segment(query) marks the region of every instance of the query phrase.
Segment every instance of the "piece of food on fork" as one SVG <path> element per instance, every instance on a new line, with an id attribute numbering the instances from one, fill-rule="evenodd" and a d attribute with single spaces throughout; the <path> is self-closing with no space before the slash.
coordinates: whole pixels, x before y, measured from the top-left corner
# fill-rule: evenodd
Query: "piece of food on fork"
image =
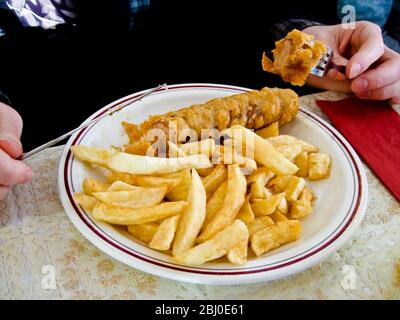
<path id="1" fill-rule="evenodd" d="M 221 98 L 214 99 L 202 104 L 197 104 L 172 112 L 167 113 L 163 115 L 157 115 L 151 116 L 139 126 L 125 122 L 123 123 L 126 131 L 130 139 L 130 143 L 124 151 L 139 154 L 143 153 L 150 144 L 144 138 L 147 132 L 152 129 L 161 129 L 165 134 L 167 139 L 171 136 L 184 129 L 194 129 L 199 139 L 204 131 L 215 129 L 221 131 L 234 125 L 241 125 L 250 129 L 259 129 L 276 122 L 282 125 L 292 120 L 297 113 L 298 109 L 298 96 L 294 91 L 289 89 L 269 88 L 266 87 L 261 90 L 256 90 Z M 172 122 L 176 126 L 171 126 Z M 177 132 L 170 132 L 174 130 Z"/>
<path id="2" fill-rule="evenodd" d="M 278 40 L 275 44 L 276 48 L 272 50 L 274 62 L 263 52 L 262 61 L 263 70 L 269 72 L 277 74 L 281 76 L 283 80 L 292 84 L 301 86 L 305 84 L 310 73 L 322 76 L 327 66 L 332 55 L 331 50 L 322 42 L 314 39 L 314 36 L 302 32 L 296 29 L 295 29 L 290 32 L 282 39 Z M 317 66 L 321 66 L 321 72 L 319 72 Z"/>

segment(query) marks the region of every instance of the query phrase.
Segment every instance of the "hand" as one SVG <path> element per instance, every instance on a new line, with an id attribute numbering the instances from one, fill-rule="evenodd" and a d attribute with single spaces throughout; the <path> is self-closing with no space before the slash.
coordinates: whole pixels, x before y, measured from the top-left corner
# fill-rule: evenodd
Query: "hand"
<path id="1" fill-rule="evenodd" d="M 355 94 L 355 95 L 361 99 L 384 100 L 390 99 L 395 104 L 400 104 L 400 54 L 385 46 L 384 52 L 380 59 L 375 64 L 366 71 L 351 81 L 351 89 Z"/>
<path id="2" fill-rule="evenodd" d="M 327 75 L 322 78 L 314 76 L 310 76 L 308 80 L 309 84 L 320 88 L 348 92 L 354 89 L 350 79 L 354 79 L 367 70 L 383 56 L 385 47 L 383 41 L 381 30 L 379 26 L 370 22 L 364 21 L 358 21 L 356 25 L 355 29 L 345 29 L 342 25 L 324 26 L 314 26 L 304 29 L 303 32 L 314 35 L 316 39 L 322 41 L 333 50 L 334 54 L 332 62 L 335 66 L 345 67 L 345 74 L 334 68 L 328 71 Z"/>
<path id="3" fill-rule="evenodd" d="M 16 111 L 10 107 L 0 102 L 0 200 L 4 198 L 10 189 L 15 184 L 29 182 L 32 178 L 33 173 L 27 165 L 21 161 L 15 160 L 22 155 L 22 146 L 20 141 L 20 137 L 22 132 L 22 119 Z"/>

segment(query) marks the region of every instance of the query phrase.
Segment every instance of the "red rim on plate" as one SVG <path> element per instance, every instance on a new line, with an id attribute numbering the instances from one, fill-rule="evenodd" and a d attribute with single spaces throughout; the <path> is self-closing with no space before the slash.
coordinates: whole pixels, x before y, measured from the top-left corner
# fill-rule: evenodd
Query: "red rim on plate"
<path id="1" fill-rule="evenodd" d="M 326 131 L 338 145 L 341 149 L 346 157 L 352 171 L 354 184 L 354 190 L 353 201 L 346 215 L 337 228 L 328 236 L 313 247 L 288 259 L 255 267 L 233 267 L 229 270 L 198 267 L 187 267 L 168 262 L 158 259 L 137 251 L 123 244 L 108 234 L 92 220 L 88 214 L 81 209 L 79 205 L 75 202 L 73 195 L 74 191 L 72 184 L 72 176 L 73 156 L 69 150 L 60 164 L 63 168 L 63 186 L 76 215 L 90 230 L 95 236 L 101 239 L 108 245 L 121 252 L 135 258 L 156 266 L 182 272 L 207 275 L 228 276 L 260 273 L 279 269 L 294 265 L 306 259 L 315 255 L 335 242 L 349 227 L 353 221 L 360 207 L 361 200 L 364 192 L 363 187 L 360 169 L 351 151 L 343 138 L 333 129 L 318 117 L 304 110 L 300 110 L 301 114 Z M 238 93 L 248 91 L 249 89 L 220 85 L 199 85 L 178 85 L 170 86 L 167 90 L 176 90 L 201 88 L 225 90 Z M 91 129 L 91 126 L 81 130 L 75 134 L 67 145 L 67 147 L 78 144 Z M 120 100 L 93 115 L 90 119 L 97 118 L 107 111 L 110 106 L 115 107 L 139 95 L 141 93 L 136 93 Z"/>

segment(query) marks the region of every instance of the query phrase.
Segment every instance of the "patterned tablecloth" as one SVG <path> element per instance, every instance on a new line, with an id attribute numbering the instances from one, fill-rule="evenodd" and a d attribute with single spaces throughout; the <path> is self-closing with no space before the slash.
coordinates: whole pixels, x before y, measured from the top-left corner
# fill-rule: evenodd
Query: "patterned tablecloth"
<path id="1" fill-rule="evenodd" d="M 0 202 L 0 299 L 266 299 L 400 299 L 400 204 L 385 188 L 371 171 L 366 167 L 369 189 L 369 202 L 366 215 L 361 226 L 349 242 L 341 249 L 321 264 L 285 279 L 258 284 L 229 286 L 209 286 L 184 283 L 160 278 L 131 268 L 102 253 L 78 232 L 68 218 L 60 203 L 57 188 L 57 165 L 63 147 L 57 147 L 46 150 L 28 161 L 35 173 L 32 184 L 16 186 L 4 201 Z M 302 106 L 324 117 L 315 104 L 315 99 L 335 100 L 344 97 L 332 91 L 300 98 Z"/>

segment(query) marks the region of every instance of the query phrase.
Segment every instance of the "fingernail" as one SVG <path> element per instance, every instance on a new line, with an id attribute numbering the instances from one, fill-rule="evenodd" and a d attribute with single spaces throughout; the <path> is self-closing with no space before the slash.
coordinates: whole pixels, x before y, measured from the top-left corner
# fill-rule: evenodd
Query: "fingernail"
<path id="1" fill-rule="evenodd" d="M 32 180 L 33 176 L 33 172 L 29 171 L 31 172 L 27 172 L 25 175 L 24 179 L 22 183 L 28 183 Z"/>
<path id="2" fill-rule="evenodd" d="M 350 77 L 351 79 L 355 77 L 360 73 L 361 69 L 361 65 L 357 63 L 356 63 L 352 65 L 350 71 Z"/>
<path id="3" fill-rule="evenodd" d="M 366 91 L 366 90 L 368 87 L 368 80 L 364 78 L 359 78 L 355 80 L 354 81 L 354 86 L 355 91 Z"/>
<path id="4" fill-rule="evenodd" d="M 372 91 L 371 90 L 367 90 L 367 91 L 358 92 L 357 95 L 361 97 L 368 97 L 372 95 Z"/>

